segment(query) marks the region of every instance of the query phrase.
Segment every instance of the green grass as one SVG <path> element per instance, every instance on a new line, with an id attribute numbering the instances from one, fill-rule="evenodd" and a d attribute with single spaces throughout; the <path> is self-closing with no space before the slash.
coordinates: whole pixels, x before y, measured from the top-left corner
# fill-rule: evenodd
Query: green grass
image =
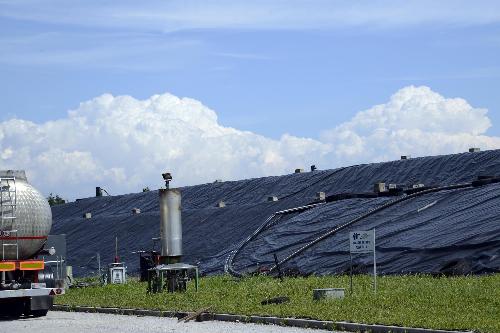
<path id="1" fill-rule="evenodd" d="M 146 294 L 146 284 L 132 281 L 126 285 L 112 285 L 69 290 L 66 295 L 57 297 L 56 302 L 60 304 L 112 307 L 191 311 L 210 306 L 212 312 L 251 315 L 266 315 L 339 321 L 348 321 L 374 324 L 399 325 L 439 329 L 472 330 L 491 333 L 500 333 L 500 274 L 485 276 L 450 277 L 412 276 L 386 276 L 378 278 L 378 294 L 374 295 L 372 287 L 372 278 L 368 276 L 355 276 L 353 296 L 348 294 L 349 276 L 336 276 L 297 278 L 287 278 L 283 282 L 267 277 L 251 277 L 240 280 L 235 280 L 228 276 L 205 277 L 200 280 L 200 291 L 194 292 L 194 281 L 190 283 L 187 293 L 166 293 L 150 295 Z M 346 298 L 339 300 L 312 301 L 312 292 L 314 288 L 330 288 L 346 288 Z M 263 299 L 277 296 L 288 296 L 292 301 L 279 305 L 260 305 Z"/>

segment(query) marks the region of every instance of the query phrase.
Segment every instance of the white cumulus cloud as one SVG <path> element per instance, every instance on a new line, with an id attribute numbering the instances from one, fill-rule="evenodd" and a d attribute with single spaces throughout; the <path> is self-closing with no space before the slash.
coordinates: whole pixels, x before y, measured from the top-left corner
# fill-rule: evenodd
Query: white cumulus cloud
<path id="1" fill-rule="evenodd" d="M 157 188 L 161 183 L 160 174 L 167 170 L 173 172 L 176 185 L 189 185 L 222 179 L 227 180 L 288 173 L 295 168 L 316 164 L 322 168 L 331 168 L 352 163 L 380 161 L 398 158 L 402 153 L 417 156 L 465 151 L 468 147 L 477 146 L 486 149 L 500 148 L 500 138 L 484 135 L 491 124 L 485 109 L 474 108 L 461 98 L 448 99 L 426 87 L 409 86 L 395 93 L 388 102 L 359 113 L 349 121 L 324 132 L 321 139 L 301 138 L 285 133 L 277 140 L 218 124 L 216 113 L 198 101 L 169 94 L 155 95 L 142 101 L 129 96 L 114 96 L 106 94 L 82 103 L 64 118 L 39 124 L 20 119 L 12 119 L 0 123 L 0 169 L 26 169 L 32 182 L 45 193 L 54 192 L 71 199 L 81 196 L 91 196 L 94 186 L 102 186 L 113 194 L 139 191 L 146 186 Z"/>
<path id="2" fill-rule="evenodd" d="M 487 116 L 487 110 L 473 107 L 462 98 L 446 98 L 424 86 L 420 87 L 408 86 L 393 94 L 387 103 L 374 106 L 367 110 L 359 112 L 349 121 L 339 125 L 333 129 L 324 131 L 322 135 L 322 141 L 333 144 L 336 148 L 335 153 L 336 160 L 352 163 L 393 159 L 401 155 L 408 155 L 421 156 L 461 152 L 465 151 L 470 147 L 480 147 L 484 149 L 493 149 L 500 148 L 500 138 L 484 135 L 492 124 Z"/>
<path id="3" fill-rule="evenodd" d="M 114 96 L 106 94 L 80 104 L 78 108 L 69 112 L 66 118 L 39 124 L 24 120 L 14 119 L 0 123 L 0 169 L 19 168 L 27 169 L 29 178 L 45 192 L 56 192 L 71 198 L 81 195 L 91 195 L 93 186 L 102 186 L 112 193 L 139 191 L 145 186 L 155 188 L 161 185 L 160 174 L 167 170 L 173 172 L 177 184 L 193 184 L 213 181 L 217 179 L 235 179 L 256 176 L 284 173 L 316 156 L 327 153 L 330 147 L 316 140 L 299 138 L 284 134 L 280 140 L 274 140 L 249 132 L 223 126 L 218 123 L 216 113 L 196 100 L 167 94 L 153 96 L 145 100 L 138 100 L 128 96 Z"/>

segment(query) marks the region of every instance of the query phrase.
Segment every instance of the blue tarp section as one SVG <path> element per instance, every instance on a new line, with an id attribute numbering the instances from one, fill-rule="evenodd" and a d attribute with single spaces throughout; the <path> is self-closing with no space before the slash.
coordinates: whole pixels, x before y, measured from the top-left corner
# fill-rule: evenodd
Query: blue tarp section
<path id="1" fill-rule="evenodd" d="M 316 192 L 323 191 L 329 196 L 336 194 L 371 192 L 375 182 L 404 184 L 447 185 L 470 182 L 480 175 L 500 176 L 500 150 L 420 158 L 287 175 L 199 185 L 181 188 L 183 213 L 184 262 L 198 264 L 203 274 L 222 274 L 227 256 L 234 249 L 276 211 L 304 205 L 314 202 Z M 346 272 L 349 268 L 348 231 L 376 229 L 378 270 L 383 274 L 415 273 L 454 274 L 500 272 L 500 182 L 477 187 L 435 192 L 401 202 L 357 222 L 310 248 L 285 264 L 283 270 L 294 270 L 304 274 L 329 274 Z M 158 191 L 86 199 L 53 207 L 53 234 L 66 233 L 68 243 L 68 260 L 77 276 L 90 274 L 97 269 L 96 253 L 100 252 L 103 262 L 112 262 L 114 255 L 114 238 L 119 238 L 119 253 L 131 272 L 138 272 L 139 257 L 131 251 L 151 249 L 153 237 L 159 237 L 159 218 Z M 394 199 L 394 197 L 356 198 L 326 203 L 309 210 L 285 215 L 247 244 L 235 258 L 234 268 L 243 272 L 253 271 L 259 266 L 272 266 L 274 253 L 281 259 L 330 229 L 349 221 Z M 372 259 L 368 254 L 353 257 L 356 271 L 369 271 Z M 279 202 L 267 202 L 267 196 L 278 196 Z M 221 209 L 214 206 L 221 199 L 227 206 Z M 132 208 L 141 208 L 141 214 L 132 215 Z M 82 214 L 92 212 L 92 219 L 83 219 Z"/>

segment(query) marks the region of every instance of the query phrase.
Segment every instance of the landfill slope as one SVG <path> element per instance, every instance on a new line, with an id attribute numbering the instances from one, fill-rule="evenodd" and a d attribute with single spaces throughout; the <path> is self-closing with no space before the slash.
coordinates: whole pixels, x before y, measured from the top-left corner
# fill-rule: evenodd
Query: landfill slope
<path id="1" fill-rule="evenodd" d="M 410 185 L 417 184 L 442 186 L 472 182 L 479 176 L 500 176 L 500 149 L 482 152 L 426 157 L 293 174 L 236 181 L 218 182 L 181 188 L 182 206 L 184 262 L 198 264 L 203 274 L 219 274 L 224 272 L 224 266 L 229 253 L 260 226 L 275 212 L 316 202 L 315 196 L 320 190 L 330 197 L 336 194 L 372 192 L 374 183 L 379 182 Z M 421 273 L 442 274 L 476 274 L 500 271 L 500 183 L 481 186 L 434 192 L 403 201 L 357 222 L 343 229 L 301 253 L 283 265 L 282 269 L 308 274 L 333 274 L 346 272 L 349 266 L 348 231 L 376 229 L 377 241 L 377 260 L 381 274 Z M 52 207 L 54 223 L 52 234 L 67 234 L 68 264 L 72 265 L 75 276 L 94 274 L 97 269 L 96 253 L 100 253 L 103 263 L 113 262 L 116 236 L 119 241 L 119 254 L 131 273 L 138 272 L 139 258 L 133 251 L 152 249 L 152 238 L 159 237 L 159 208 L 157 191 L 109 197 L 88 198 Z M 251 272 L 262 266 L 271 267 L 274 262 L 274 253 L 281 260 L 312 240 L 330 230 L 389 202 L 398 197 L 377 197 L 373 198 L 354 198 L 325 203 L 308 210 L 285 215 L 243 247 L 234 260 L 234 268 L 241 272 Z M 371 256 L 359 255 L 353 258 L 355 271 L 368 271 L 372 261 Z M 215 203 L 222 199 L 227 206 L 219 209 Z M 279 201 L 267 202 L 267 196 L 277 196 Z M 140 208 L 141 214 L 131 214 L 132 208 Z M 81 217 L 87 212 L 92 214 L 91 220 Z"/>

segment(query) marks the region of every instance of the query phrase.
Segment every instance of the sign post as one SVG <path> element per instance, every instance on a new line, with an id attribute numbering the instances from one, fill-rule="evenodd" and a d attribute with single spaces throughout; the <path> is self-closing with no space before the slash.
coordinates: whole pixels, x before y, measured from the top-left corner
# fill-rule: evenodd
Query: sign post
<path id="1" fill-rule="evenodd" d="M 355 231 L 349 233 L 350 257 L 350 274 L 351 294 L 352 292 L 352 254 L 360 254 L 369 253 L 373 252 L 373 268 L 374 284 L 374 288 L 375 294 L 377 291 L 377 282 L 376 255 L 375 246 L 376 248 L 375 237 L 375 229 L 367 231 Z"/>
<path id="2" fill-rule="evenodd" d="M 353 287 L 352 270 L 352 253 L 350 253 L 350 292 L 351 296 L 353 292 Z"/>

